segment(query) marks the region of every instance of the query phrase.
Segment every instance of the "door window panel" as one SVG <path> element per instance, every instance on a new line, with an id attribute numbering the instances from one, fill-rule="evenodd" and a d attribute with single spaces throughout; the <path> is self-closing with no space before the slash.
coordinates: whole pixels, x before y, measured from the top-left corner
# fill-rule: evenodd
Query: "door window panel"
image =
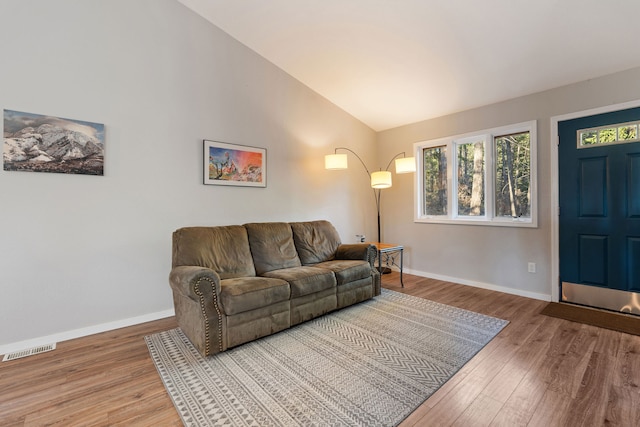
<path id="1" fill-rule="evenodd" d="M 628 125 L 626 126 L 618 127 L 618 139 L 622 141 L 637 140 L 638 138 L 638 125 Z"/>
<path id="2" fill-rule="evenodd" d="M 578 148 L 587 148 L 605 145 L 635 142 L 640 141 L 638 131 L 640 122 L 628 122 L 595 128 L 583 129 L 578 130 Z"/>

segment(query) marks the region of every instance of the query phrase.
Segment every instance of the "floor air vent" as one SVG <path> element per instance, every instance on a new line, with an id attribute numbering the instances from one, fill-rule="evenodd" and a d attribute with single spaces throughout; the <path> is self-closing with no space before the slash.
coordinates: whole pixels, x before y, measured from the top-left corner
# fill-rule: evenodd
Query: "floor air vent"
<path id="1" fill-rule="evenodd" d="M 13 360 L 46 352 L 50 351 L 55 350 L 57 344 L 53 343 L 54 344 L 49 344 L 32 348 L 31 349 L 23 350 L 16 352 L 4 355 L 2 362 Z"/>

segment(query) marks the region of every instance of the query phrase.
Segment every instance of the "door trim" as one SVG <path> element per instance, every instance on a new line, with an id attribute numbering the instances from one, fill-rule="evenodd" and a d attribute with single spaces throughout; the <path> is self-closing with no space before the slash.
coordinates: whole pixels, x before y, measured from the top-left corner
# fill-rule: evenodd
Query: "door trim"
<path id="1" fill-rule="evenodd" d="M 558 123 L 562 121 L 621 110 L 638 107 L 640 107 L 640 99 L 628 102 L 602 107 L 556 116 L 552 116 L 550 120 L 550 138 L 551 148 L 550 153 L 551 175 L 550 207 L 551 223 L 551 301 L 556 302 L 561 302 L 560 287 L 559 256 L 559 180 L 558 146 L 559 144 L 558 127 Z"/>

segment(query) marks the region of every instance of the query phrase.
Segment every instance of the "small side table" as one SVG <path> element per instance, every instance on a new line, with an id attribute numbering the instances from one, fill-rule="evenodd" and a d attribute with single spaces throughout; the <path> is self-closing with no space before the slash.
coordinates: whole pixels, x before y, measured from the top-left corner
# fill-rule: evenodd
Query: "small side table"
<path id="1" fill-rule="evenodd" d="M 382 274 L 382 258 L 384 254 L 385 260 L 385 265 L 387 266 L 394 265 L 400 269 L 400 275 L 401 287 L 404 287 L 403 280 L 403 245 L 392 244 L 377 242 L 367 242 L 370 244 L 376 246 L 378 253 L 378 269 Z M 399 265 L 396 261 L 399 254 Z"/>

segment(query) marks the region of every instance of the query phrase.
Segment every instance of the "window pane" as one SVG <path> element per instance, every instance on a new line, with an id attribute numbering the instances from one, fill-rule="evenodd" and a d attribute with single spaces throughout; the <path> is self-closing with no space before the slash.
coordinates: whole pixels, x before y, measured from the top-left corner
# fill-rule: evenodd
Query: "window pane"
<path id="1" fill-rule="evenodd" d="M 599 132 L 599 143 L 602 144 L 613 142 L 615 142 L 617 138 L 616 129 L 617 128 L 609 128 L 605 129 L 601 129 Z"/>
<path id="2" fill-rule="evenodd" d="M 637 125 L 631 125 L 627 126 L 623 126 L 618 128 L 618 139 L 621 141 L 638 139 L 637 129 Z"/>
<path id="3" fill-rule="evenodd" d="M 447 181 L 446 146 L 439 146 L 437 147 L 427 148 L 423 149 L 424 169 L 424 215 L 447 215 Z"/>
<path id="4" fill-rule="evenodd" d="M 580 133 L 580 141 L 582 146 L 588 145 L 592 145 L 597 143 L 597 132 L 595 131 L 586 131 Z"/>
<path id="5" fill-rule="evenodd" d="M 483 141 L 473 143 L 469 143 L 457 145 L 457 178 L 458 200 L 458 215 L 465 216 L 483 216 L 485 213 L 484 200 L 485 202 L 484 180 L 485 166 L 484 143 Z"/>
<path id="6" fill-rule="evenodd" d="M 531 218 L 530 167 L 531 163 L 530 150 L 530 136 L 529 132 L 495 137 L 495 159 L 496 167 L 495 208 L 497 217 Z"/>

